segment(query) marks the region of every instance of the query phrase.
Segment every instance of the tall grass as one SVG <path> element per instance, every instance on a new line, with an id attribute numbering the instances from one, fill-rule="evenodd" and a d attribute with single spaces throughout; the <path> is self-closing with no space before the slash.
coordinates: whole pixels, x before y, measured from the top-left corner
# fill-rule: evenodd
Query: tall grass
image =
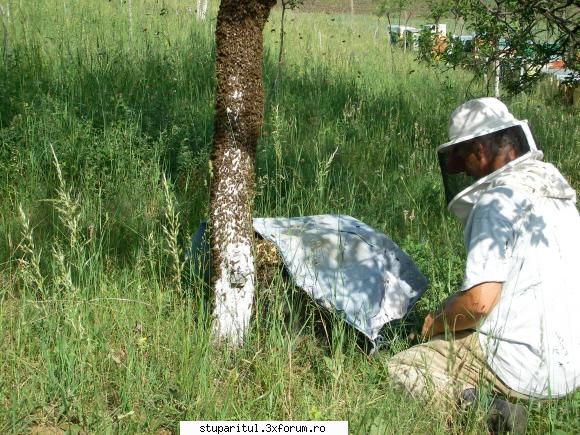
<path id="1" fill-rule="evenodd" d="M 0 407 L 0 431 L 11 434 L 46 428 L 95 433 L 165 433 L 176 430 L 179 420 L 348 419 L 353 433 L 440 433 L 484 430 L 484 411 L 474 413 L 466 422 L 443 416 L 398 396 L 386 382 L 385 362 L 390 354 L 410 344 L 394 329 L 391 346 L 373 359 L 358 350 L 356 336 L 340 322 L 320 323 L 317 311 L 276 275 L 271 296 L 260 295 L 247 344 L 236 353 L 210 345 L 207 290 L 182 262 L 192 233 L 206 216 L 208 193 L 208 160 L 212 129 L 215 9 L 206 22 L 196 22 L 194 9 L 180 1 L 105 2 L 1 0 L 4 38 L 0 48 Z M 417 308 L 420 315 L 453 290 L 462 277 L 461 229 L 444 210 L 434 147 L 445 140 L 447 114 L 466 97 L 482 95 L 482 90 L 462 71 L 444 73 L 423 69 L 410 55 L 389 48 L 384 23 L 375 18 L 292 13 L 288 15 L 285 60 L 277 81 L 279 13 L 274 12 L 265 31 L 265 120 L 258 152 L 256 216 L 346 213 L 384 231 L 411 254 L 432 284 Z M 508 102 L 518 117 L 527 117 L 549 160 L 556 163 L 576 188 L 580 187 L 577 113 L 528 94 Z M 579 396 L 562 401 L 534 404 L 530 430 L 579 432 Z"/>

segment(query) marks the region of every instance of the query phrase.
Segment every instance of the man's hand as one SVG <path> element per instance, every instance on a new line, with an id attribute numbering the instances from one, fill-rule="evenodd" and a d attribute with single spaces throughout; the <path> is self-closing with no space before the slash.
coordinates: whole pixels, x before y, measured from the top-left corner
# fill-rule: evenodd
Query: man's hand
<path id="1" fill-rule="evenodd" d="M 446 329 L 454 332 L 469 329 L 474 329 L 482 318 L 489 314 L 498 302 L 502 286 L 502 282 L 486 282 L 477 285 L 468 290 L 456 293 L 447 298 L 439 309 L 428 314 L 424 321 L 422 329 L 422 335 L 424 339 L 428 339 L 433 336 L 443 333 Z"/>
<path id="2" fill-rule="evenodd" d="M 425 318 L 424 321 L 421 332 L 423 338 L 428 338 L 432 336 L 432 329 L 434 325 L 435 318 L 436 312 L 429 312 Z"/>

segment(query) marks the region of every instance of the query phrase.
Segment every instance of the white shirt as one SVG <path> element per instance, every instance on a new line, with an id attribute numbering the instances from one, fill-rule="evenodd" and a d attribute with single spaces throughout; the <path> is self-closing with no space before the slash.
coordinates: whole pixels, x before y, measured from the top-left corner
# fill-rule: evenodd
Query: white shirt
<path id="1" fill-rule="evenodd" d="M 536 161 L 529 164 L 534 168 L 523 175 L 507 174 L 482 193 L 469 215 L 465 229 L 465 243 L 468 254 L 465 277 L 461 290 L 467 290 L 483 282 L 503 282 L 499 301 L 492 311 L 479 325 L 481 347 L 486 351 L 487 361 L 494 373 L 510 388 L 520 393 L 537 397 L 562 396 L 580 387 L 580 280 L 578 274 L 580 263 L 580 219 L 575 204 L 575 193 L 552 165 Z"/>

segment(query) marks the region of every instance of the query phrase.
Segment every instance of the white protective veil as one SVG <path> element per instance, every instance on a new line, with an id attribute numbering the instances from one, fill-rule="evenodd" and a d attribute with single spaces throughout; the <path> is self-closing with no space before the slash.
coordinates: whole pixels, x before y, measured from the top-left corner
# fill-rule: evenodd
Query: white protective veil
<path id="1" fill-rule="evenodd" d="M 529 160 L 543 160 L 543 154 L 537 147 L 526 120 L 517 120 L 502 102 L 494 98 L 481 98 L 475 100 L 471 100 L 457 108 L 450 117 L 449 128 L 449 141 L 440 146 L 437 150 L 443 181 L 447 206 L 449 211 L 453 214 L 464 224 L 473 206 L 478 200 L 483 192 L 493 185 L 494 181 L 506 173 L 512 171 L 523 162 Z M 475 138 L 498 132 L 513 127 L 513 132 L 518 138 L 516 149 L 516 158 L 501 168 L 486 176 L 477 180 L 465 174 L 464 170 L 455 150 Z"/>

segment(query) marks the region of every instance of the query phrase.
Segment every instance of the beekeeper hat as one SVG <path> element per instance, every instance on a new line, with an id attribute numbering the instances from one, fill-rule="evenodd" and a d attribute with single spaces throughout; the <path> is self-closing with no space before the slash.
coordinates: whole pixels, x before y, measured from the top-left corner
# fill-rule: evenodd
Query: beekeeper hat
<path id="1" fill-rule="evenodd" d="M 457 144 L 507 128 L 522 124 L 522 121 L 516 119 L 509 111 L 505 104 L 496 98 L 486 97 L 468 101 L 460 106 L 451 114 L 448 127 L 449 141 L 439 146 L 436 151 L 441 152 Z"/>
<path id="2" fill-rule="evenodd" d="M 503 103 L 497 99 L 487 97 L 468 101 L 461 105 L 451 114 L 449 122 L 449 141 L 436 148 L 444 185 L 446 201 L 451 211 L 454 201 L 463 196 L 471 186 L 475 188 L 493 174 L 476 181 L 465 172 L 465 158 L 458 147 L 476 138 L 513 127 L 519 127 L 512 132 L 520 138 L 514 143 L 517 158 L 513 161 L 515 165 L 520 161 L 529 158 L 541 159 L 544 155 L 538 149 L 526 120 L 517 120 Z"/>

